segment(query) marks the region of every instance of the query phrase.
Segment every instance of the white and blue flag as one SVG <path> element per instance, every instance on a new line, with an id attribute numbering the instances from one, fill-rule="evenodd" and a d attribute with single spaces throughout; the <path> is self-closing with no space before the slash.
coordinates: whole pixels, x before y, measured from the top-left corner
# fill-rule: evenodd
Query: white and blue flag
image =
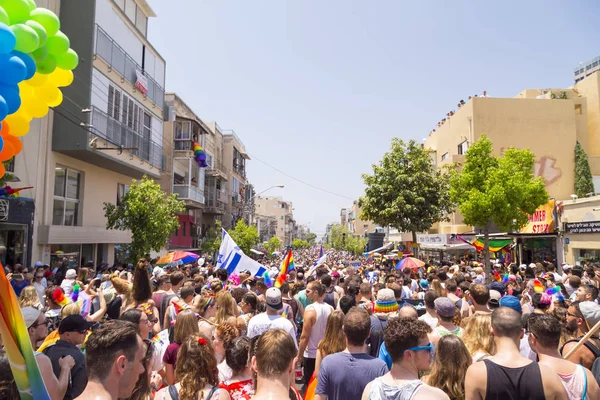
<path id="1" fill-rule="evenodd" d="M 323 264 L 327 261 L 328 253 L 324 254 L 323 254 L 318 260 L 313 263 L 313 267 L 319 266 Z"/>
<path id="2" fill-rule="evenodd" d="M 219 251 L 216 264 L 216 268 L 223 268 L 227 269 L 229 275 L 235 272 L 239 272 L 247 270 L 254 276 L 263 274 L 267 270 L 260 263 L 245 255 L 243 251 L 237 245 L 228 233 L 223 228 L 222 233 L 222 240 Z"/>

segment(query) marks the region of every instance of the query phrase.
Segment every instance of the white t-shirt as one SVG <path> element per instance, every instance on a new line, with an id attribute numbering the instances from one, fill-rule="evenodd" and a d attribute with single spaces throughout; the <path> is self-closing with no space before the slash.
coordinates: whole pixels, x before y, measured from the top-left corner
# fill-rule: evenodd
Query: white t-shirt
<path id="1" fill-rule="evenodd" d="M 404 299 L 410 299 L 412 296 L 412 291 L 406 286 L 402 286 L 401 298 Z"/>
<path id="2" fill-rule="evenodd" d="M 426 312 L 426 313 L 419 317 L 418 319 L 425 322 L 433 329 L 434 329 L 437 327 L 438 323 L 438 319 L 430 316 L 429 313 Z"/>
<path id="3" fill-rule="evenodd" d="M 280 315 L 269 315 L 265 312 L 257 315 L 250 319 L 247 330 L 247 336 L 251 338 L 258 336 L 270 329 L 282 329 L 289 333 L 297 347 L 296 334 L 295 330 L 292 324 L 288 319 L 284 318 Z"/>

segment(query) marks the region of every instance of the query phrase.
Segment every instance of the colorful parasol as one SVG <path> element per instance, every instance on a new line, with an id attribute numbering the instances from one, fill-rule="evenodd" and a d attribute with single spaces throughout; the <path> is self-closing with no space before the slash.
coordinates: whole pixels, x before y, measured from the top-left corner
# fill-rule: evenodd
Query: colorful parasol
<path id="1" fill-rule="evenodd" d="M 194 253 L 187 252 L 181 251 L 175 251 L 166 254 L 157 261 L 158 266 L 184 264 L 193 262 L 197 260 L 200 256 Z"/>
<path id="2" fill-rule="evenodd" d="M 408 257 L 400 259 L 396 266 L 396 269 L 401 270 L 405 268 L 416 269 L 423 267 L 425 264 L 424 262 L 416 258 L 412 257 Z"/>

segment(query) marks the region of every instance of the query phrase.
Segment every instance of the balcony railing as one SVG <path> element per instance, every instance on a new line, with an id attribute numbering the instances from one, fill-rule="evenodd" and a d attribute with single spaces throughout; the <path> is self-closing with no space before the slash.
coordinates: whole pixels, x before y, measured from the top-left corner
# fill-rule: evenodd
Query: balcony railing
<path id="1" fill-rule="evenodd" d="M 110 37 L 101 27 L 97 25 L 96 45 L 95 54 L 100 57 L 105 61 L 124 78 L 135 86 L 137 79 L 136 70 L 142 72 L 147 79 L 148 87 L 147 97 L 162 109 L 164 102 L 164 90 L 162 86 L 156 82 L 153 78 L 146 74 L 143 68 L 138 64 Z"/>
<path id="2" fill-rule="evenodd" d="M 173 187 L 173 192 L 179 194 L 179 199 L 184 200 L 192 200 L 200 203 L 205 205 L 205 199 L 203 190 L 200 189 L 194 186 L 183 185 L 179 185 L 175 184 Z"/>
<path id="3" fill-rule="evenodd" d="M 152 165 L 158 168 L 163 168 L 162 158 L 163 154 L 161 146 L 144 137 L 137 132 L 109 116 L 96 107 L 92 107 L 92 112 L 91 121 L 93 133 L 100 137 L 109 141 L 115 145 L 127 148 L 136 148 L 133 150 L 126 150 L 130 153 L 142 159 L 147 161 Z"/>

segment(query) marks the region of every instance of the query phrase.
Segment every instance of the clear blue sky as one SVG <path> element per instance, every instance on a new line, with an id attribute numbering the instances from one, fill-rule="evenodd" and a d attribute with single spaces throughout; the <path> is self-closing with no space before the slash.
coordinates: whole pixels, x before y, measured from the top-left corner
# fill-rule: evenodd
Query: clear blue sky
<path id="1" fill-rule="evenodd" d="M 570 2 L 555 0 L 510 1 L 292 0 L 148 0 L 158 16 L 149 22 L 149 38 L 167 62 L 166 90 L 178 93 L 202 119 L 215 120 L 225 129 L 234 129 L 244 143 L 249 154 L 299 179 L 348 198 L 331 195 L 297 182 L 254 159 L 248 163 L 249 180 L 259 192 L 275 184 L 285 184 L 285 189 L 272 189 L 268 195 L 280 195 L 293 203 L 298 223 L 310 223 L 311 230 L 323 234 L 326 222 L 339 221 L 340 209 L 351 205 L 364 191 L 361 173 L 368 172 L 388 148 L 392 137 L 422 140 L 441 118 L 462 99 L 485 90 L 493 97 L 512 97 L 525 88 L 565 87 L 573 84 L 573 70 L 579 63 L 600 55 L 599 2 L 592 0 Z"/>

